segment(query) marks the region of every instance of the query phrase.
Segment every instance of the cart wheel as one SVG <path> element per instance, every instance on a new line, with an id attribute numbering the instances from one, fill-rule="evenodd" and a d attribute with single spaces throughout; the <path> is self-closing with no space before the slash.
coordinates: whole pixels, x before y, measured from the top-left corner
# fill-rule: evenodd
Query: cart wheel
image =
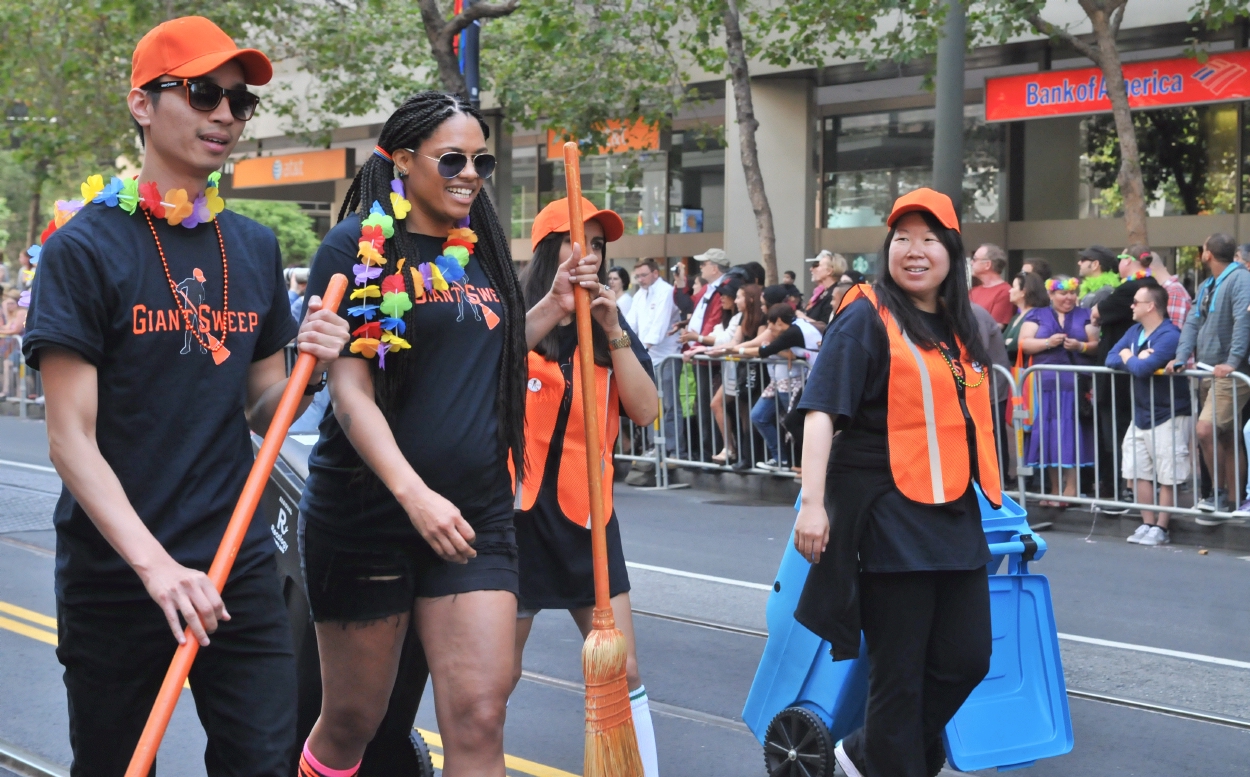
<path id="1" fill-rule="evenodd" d="M 417 764 L 417 770 L 413 777 L 434 777 L 435 773 L 431 758 L 430 752 L 426 743 L 421 734 L 414 727 L 410 733 L 409 738 L 412 744 L 416 758 Z"/>
<path id="2" fill-rule="evenodd" d="M 769 724 L 764 741 L 764 752 L 766 768 L 770 777 L 828 777 L 833 774 L 833 743 L 829 732 L 822 720 L 808 709 L 801 707 L 789 707 L 777 714 Z"/>

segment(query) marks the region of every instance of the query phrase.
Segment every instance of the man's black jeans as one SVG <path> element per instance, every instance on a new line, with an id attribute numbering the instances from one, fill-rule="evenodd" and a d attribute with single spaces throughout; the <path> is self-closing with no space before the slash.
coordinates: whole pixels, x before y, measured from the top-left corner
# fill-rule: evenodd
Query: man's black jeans
<path id="1" fill-rule="evenodd" d="M 231 618 L 210 635 L 210 646 L 200 649 L 189 678 L 197 712 L 208 738 L 204 759 L 209 777 L 289 777 L 295 738 L 297 688 L 290 625 L 273 559 L 230 580 L 222 597 Z M 71 744 L 74 754 L 71 777 L 120 777 L 124 774 L 177 645 L 160 608 L 150 600 L 68 605 L 58 602 L 59 661 L 63 664 L 69 711 Z"/>

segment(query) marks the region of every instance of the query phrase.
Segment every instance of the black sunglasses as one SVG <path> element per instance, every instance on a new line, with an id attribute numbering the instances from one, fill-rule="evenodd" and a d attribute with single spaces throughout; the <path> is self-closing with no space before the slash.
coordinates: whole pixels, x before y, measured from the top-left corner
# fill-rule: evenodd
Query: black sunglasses
<path id="1" fill-rule="evenodd" d="M 192 108 L 204 112 L 212 112 L 217 108 L 224 97 L 228 102 L 232 116 L 237 120 L 246 121 L 251 119 L 260 101 L 260 97 L 243 89 L 226 89 L 211 81 L 205 80 L 180 79 L 159 82 L 150 90 L 157 91 L 186 86 L 188 103 Z"/>
<path id="2" fill-rule="evenodd" d="M 497 161 L 495 155 L 484 153 L 470 156 L 460 152 L 448 152 L 436 158 L 421 154 L 412 149 L 404 149 L 410 152 L 437 162 L 437 170 L 439 175 L 446 179 L 452 179 L 459 175 L 471 161 L 478 176 L 484 179 L 489 179 L 495 170 Z"/>

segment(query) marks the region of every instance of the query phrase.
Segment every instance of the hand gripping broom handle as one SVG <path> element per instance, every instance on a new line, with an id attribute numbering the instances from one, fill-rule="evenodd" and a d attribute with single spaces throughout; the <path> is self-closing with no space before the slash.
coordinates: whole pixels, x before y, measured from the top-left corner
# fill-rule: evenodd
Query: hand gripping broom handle
<path id="1" fill-rule="evenodd" d="M 302 352 L 297 360 L 208 573 L 209 578 L 220 593 L 223 589 L 290 426 L 316 362 L 316 356 Z M 125 775 L 129 777 L 147 777 L 199 647 L 189 627 L 185 632 L 185 642 L 177 648 Z M 347 286 L 347 278 L 340 273 L 331 278 L 323 297 L 322 309 L 337 311 Z"/>
<path id="2" fill-rule="evenodd" d="M 583 411 L 587 460 L 587 478 L 590 502 L 596 611 L 605 611 L 611 619 L 609 580 L 607 561 L 606 518 L 604 510 L 602 474 L 602 452 L 597 421 L 599 405 L 597 401 L 591 315 L 591 298 L 588 290 L 577 284 L 575 290 L 577 337 L 580 363 Z M 580 246 L 584 256 L 587 249 L 584 231 L 579 151 L 576 142 L 565 142 L 564 147 L 565 171 L 570 217 L 570 240 Z"/>

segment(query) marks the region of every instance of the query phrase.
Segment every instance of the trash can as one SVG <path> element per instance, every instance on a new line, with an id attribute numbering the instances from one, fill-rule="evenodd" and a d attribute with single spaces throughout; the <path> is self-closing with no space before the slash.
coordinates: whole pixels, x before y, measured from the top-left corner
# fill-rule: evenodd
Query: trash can
<path id="1" fill-rule="evenodd" d="M 310 608 L 304 586 L 297 541 L 299 500 L 307 474 L 307 461 L 316 435 L 292 434 L 285 440 L 260 504 L 275 542 L 277 568 L 291 623 L 298 679 L 297 740 L 302 746 L 320 712 L 321 690 L 319 656 Z M 434 771 L 427 745 L 414 727 L 415 716 L 428 679 L 428 667 L 411 619 L 399 668 L 386 715 L 363 757 L 360 777 L 433 777 Z M 291 768 L 291 777 L 298 777 L 298 750 Z M 252 435 L 254 450 L 258 450 L 263 439 Z"/>
<path id="2" fill-rule="evenodd" d="M 947 726 L 944 737 L 949 764 L 963 772 L 994 767 L 1003 770 L 1027 767 L 1039 759 L 1063 755 L 1072 749 L 1073 737 L 1048 581 L 1044 576 L 1029 573 L 1027 564 L 1042 557 L 1047 545 L 1029 529 L 1026 512 L 1005 494 L 1003 507 L 994 510 L 978 490 L 983 525 L 993 558 L 989 578 L 993 647 L 989 672 Z M 769 636 L 743 712 L 743 719 L 762 744 L 769 775 L 833 775 L 833 744 L 863 724 L 868 688 L 868 661 L 862 636 L 859 658 L 832 662 L 829 644 L 793 619 L 810 564 L 795 550 L 791 534 L 770 595 L 766 614 Z"/>

